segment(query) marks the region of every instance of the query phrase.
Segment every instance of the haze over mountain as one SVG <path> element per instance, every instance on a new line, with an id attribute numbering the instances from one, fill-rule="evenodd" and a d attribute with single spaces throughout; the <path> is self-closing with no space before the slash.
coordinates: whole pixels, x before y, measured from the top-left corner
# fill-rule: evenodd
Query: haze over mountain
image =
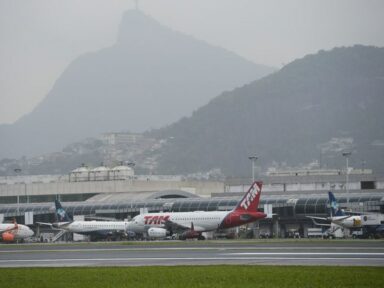
<path id="1" fill-rule="evenodd" d="M 236 176 L 250 175 L 251 164 L 247 156 L 258 155 L 257 166 L 263 170 L 269 167 L 302 167 L 316 161 L 323 167 L 336 168 L 345 168 L 345 160 L 342 156 L 342 151 L 352 151 L 350 165 L 356 168 L 373 168 L 379 172 L 383 172 L 384 147 L 384 48 L 360 46 L 346 48 L 336 48 L 328 52 L 323 51 L 292 62 L 276 73 L 232 91 L 226 92 L 212 100 L 209 104 L 197 110 L 192 116 L 151 134 L 164 139 L 171 139 L 161 152 L 158 165 L 159 173 L 189 173 L 219 168 L 227 175 Z"/>
<path id="2" fill-rule="evenodd" d="M 171 123 L 184 116 L 189 115 L 195 110 L 223 91 L 232 89 L 271 73 L 272 68 L 254 64 L 232 53 L 167 28 L 140 12 L 132 10 L 125 13 L 121 23 L 117 41 L 114 46 L 80 56 L 68 66 L 44 100 L 30 113 L 11 125 L 0 125 L 0 158 L 27 156 L 59 150 L 69 143 L 105 132 L 125 130 L 139 132 Z"/>

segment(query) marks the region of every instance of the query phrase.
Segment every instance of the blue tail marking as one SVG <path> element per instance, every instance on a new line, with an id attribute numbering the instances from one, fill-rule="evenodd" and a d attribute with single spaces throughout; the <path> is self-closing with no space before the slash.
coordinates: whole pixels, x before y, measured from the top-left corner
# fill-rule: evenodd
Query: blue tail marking
<path id="1" fill-rule="evenodd" d="M 70 222 L 72 221 L 66 212 L 63 208 L 59 200 L 55 200 L 56 214 L 58 223 L 59 222 Z"/>
<path id="2" fill-rule="evenodd" d="M 343 212 L 342 209 L 340 209 L 339 205 L 333 193 L 329 191 L 328 193 L 329 197 L 329 201 L 331 210 L 331 217 L 338 216 L 345 216 L 344 210 Z"/>

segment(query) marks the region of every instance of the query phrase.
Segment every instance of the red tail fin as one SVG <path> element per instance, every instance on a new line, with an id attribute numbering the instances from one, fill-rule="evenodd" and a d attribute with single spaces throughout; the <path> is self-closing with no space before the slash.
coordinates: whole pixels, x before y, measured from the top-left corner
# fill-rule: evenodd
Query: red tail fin
<path id="1" fill-rule="evenodd" d="M 258 208 L 261 191 L 262 186 L 262 182 L 255 181 L 251 186 L 247 192 L 237 205 L 235 209 L 235 211 L 257 211 L 257 207 Z"/>

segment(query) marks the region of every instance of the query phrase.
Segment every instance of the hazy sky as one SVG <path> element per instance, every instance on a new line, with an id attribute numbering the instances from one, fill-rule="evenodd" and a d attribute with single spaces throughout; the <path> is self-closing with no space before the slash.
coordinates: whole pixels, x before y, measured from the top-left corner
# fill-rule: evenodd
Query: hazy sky
<path id="1" fill-rule="evenodd" d="M 307 54 L 316 52 L 321 49 L 328 49 L 338 46 L 349 46 L 357 44 L 384 46 L 384 0 L 283 0 L 279 1 L 263 0 L 139 0 L 139 8 L 165 25 L 210 43 L 230 50 L 256 63 L 279 67 Z M 62 72 L 74 58 L 86 52 L 93 51 L 112 45 L 115 41 L 120 20 L 123 12 L 134 7 L 134 0 L 0 0 L 0 123 L 12 123 L 24 114 L 30 112 L 46 95 Z"/>

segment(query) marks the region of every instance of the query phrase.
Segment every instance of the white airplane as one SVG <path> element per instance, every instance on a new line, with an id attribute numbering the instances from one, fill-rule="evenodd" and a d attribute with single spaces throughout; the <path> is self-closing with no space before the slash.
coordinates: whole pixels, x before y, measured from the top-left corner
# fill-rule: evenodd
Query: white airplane
<path id="1" fill-rule="evenodd" d="M 362 227 L 362 215 L 348 215 L 340 208 L 338 203 L 335 197 L 332 192 L 328 192 L 329 197 L 330 209 L 330 217 L 325 218 L 321 217 L 307 216 L 307 217 L 312 219 L 315 225 L 324 226 L 332 226 L 332 224 L 345 228 L 358 228 Z M 316 221 L 317 220 L 325 221 L 331 224 L 323 224 Z"/>
<path id="2" fill-rule="evenodd" d="M 106 238 L 110 236 L 121 235 L 133 237 L 134 233 L 127 230 L 128 222 L 126 221 L 72 221 L 58 200 L 55 200 L 56 214 L 58 222 L 54 223 L 50 223 L 36 222 L 39 224 L 51 226 L 54 229 L 74 233 L 85 235 L 89 235 L 93 239 Z"/>
<path id="3" fill-rule="evenodd" d="M 34 232 L 27 226 L 21 224 L 17 224 L 15 220 L 13 223 L 4 223 L 0 224 L 0 237 L 2 242 L 16 242 L 20 240 L 23 240 L 34 235 Z"/>
<path id="4" fill-rule="evenodd" d="M 147 233 L 150 238 L 165 238 L 168 233 L 172 235 L 174 231 L 183 231 L 179 238 L 184 240 L 188 238 L 197 238 L 201 240 L 205 239 L 201 232 L 213 231 L 219 229 L 226 229 L 250 223 L 266 217 L 266 214 L 257 211 L 261 192 L 262 182 L 254 182 L 247 192 L 232 211 L 205 211 L 164 213 L 149 213 L 137 215 L 128 224 L 128 230 L 137 233 Z"/>

